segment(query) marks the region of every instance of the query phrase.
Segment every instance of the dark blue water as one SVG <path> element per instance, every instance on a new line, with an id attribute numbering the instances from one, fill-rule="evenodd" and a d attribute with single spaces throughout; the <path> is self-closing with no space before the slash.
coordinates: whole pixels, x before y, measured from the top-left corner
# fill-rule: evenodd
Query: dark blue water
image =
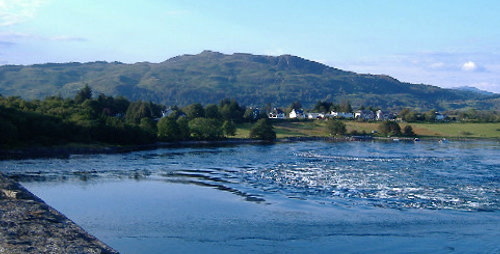
<path id="1" fill-rule="evenodd" d="M 269 145 L 237 145 L 233 146 L 172 148 L 111 155 L 80 155 L 65 159 L 48 159 L 1 162 L 1 171 L 17 178 L 30 190 L 93 234 L 123 253 L 388 253 L 500 253 L 500 205 L 499 201 L 500 181 L 500 143 L 493 141 L 442 142 L 316 142 L 284 143 Z"/>

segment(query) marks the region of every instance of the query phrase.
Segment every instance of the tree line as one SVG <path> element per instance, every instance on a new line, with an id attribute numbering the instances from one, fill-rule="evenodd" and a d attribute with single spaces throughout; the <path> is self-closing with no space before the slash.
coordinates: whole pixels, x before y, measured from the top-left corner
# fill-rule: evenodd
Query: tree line
<path id="1" fill-rule="evenodd" d="M 236 124 L 246 122 L 254 123 L 249 137 L 259 139 L 274 139 L 276 135 L 270 122 L 261 114 L 250 108 L 246 108 L 238 104 L 235 100 L 225 99 L 218 104 L 211 104 L 204 107 L 200 104 L 192 104 L 183 108 L 175 107 L 167 108 L 163 105 L 142 101 L 130 101 L 121 96 L 113 97 L 102 94 L 93 97 L 93 91 L 89 86 L 85 86 L 72 98 L 63 98 L 59 96 L 48 97 L 43 100 L 25 100 L 20 97 L 4 97 L 0 95 L 0 147 L 10 147 L 18 145 L 53 145 L 73 143 L 98 143 L 122 145 L 129 145 L 146 144 L 160 141 L 213 140 L 222 139 L 236 134 Z"/>

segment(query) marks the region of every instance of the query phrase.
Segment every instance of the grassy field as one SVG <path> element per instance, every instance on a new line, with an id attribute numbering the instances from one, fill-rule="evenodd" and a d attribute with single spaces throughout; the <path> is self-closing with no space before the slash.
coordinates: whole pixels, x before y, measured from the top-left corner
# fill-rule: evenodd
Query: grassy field
<path id="1" fill-rule="evenodd" d="M 416 133 L 421 136 L 429 136 L 434 137 L 436 136 L 449 137 L 490 138 L 500 138 L 500 123 L 446 123 L 436 124 L 421 123 L 417 124 L 411 124 L 415 132 Z"/>
<path id="2" fill-rule="evenodd" d="M 415 133 L 420 137 L 473 138 L 500 138 L 500 123 L 410 123 Z M 293 137 L 329 137 L 326 127 L 326 122 L 323 120 L 317 120 L 315 121 L 307 121 L 295 122 L 285 121 L 274 123 L 274 127 L 278 138 Z M 346 125 L 348 133 L 355 131 L 359 133 L 370 133 L 377 130 L 380 123 L 374 122 L 343 121 Z M 248 138 L 250 128 L 251 124 L 238 125 L 237 134 L 236 138 Z M 402 129 L 408 124 L 405 123 L 399 123 Z"/>

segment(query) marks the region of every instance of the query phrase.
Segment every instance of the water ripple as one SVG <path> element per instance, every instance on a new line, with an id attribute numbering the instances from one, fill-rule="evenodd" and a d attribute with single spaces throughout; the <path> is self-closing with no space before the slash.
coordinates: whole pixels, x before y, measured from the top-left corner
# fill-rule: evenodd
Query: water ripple
<path id="1" fill-rule="evenodd" d="M 106 178 L 130 178 L 140 180 L 160 180 L 171 183 L 191 184 L 230 192 L 252 202 L 263 203 L 270 202 L 268 196 L 305 200 L 326 204 L 354 204 L 395 209 L 443 209 L 481 211 L 499 211 L 500 182 L 498 153 L 499 145 L 493 142 L 481 144 L 455 143 L 442 146 L 424 142 L 418 144 L 402 143 L 347 143 L 303 142 L 263 146 L 255 145 L 245 145 L 233 147 L 179 148 L 163 149 L 116 155 L 92 155 L 73 156 L 68 159 L 9 161 L 2 162 L 0 170 L 23 181 L 90 181 Z"/>

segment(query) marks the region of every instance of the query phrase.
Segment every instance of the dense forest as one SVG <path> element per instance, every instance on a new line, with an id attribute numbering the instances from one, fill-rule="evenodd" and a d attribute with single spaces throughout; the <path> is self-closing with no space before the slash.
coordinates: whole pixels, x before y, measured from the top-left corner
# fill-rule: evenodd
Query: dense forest
<path id="1" fill-rule="evenodd" d="M 52 63 L 22 66 L 18 65 L 8 65 L 0 66 L 0 94 L 7 96 L 21 95 L 25 99 L 42 99 L 53 95 L 56 90 L 62 98 L 70 98 L 87 83 L 95 92 L 113 96 L 123 96 L 131 101 L 150 101 L 167 105 L 186 106 L 193 103 L 216 104 L 225 98 L 233 98 L 244 105 L 251 106 L 271 105 L 273 107 L 286 107 L 295 101 L 301 101 L 305 108 L 310 108 L 318 101 L 332 101 L 349 100 L 355 107 L 366 105 L 394 110 L 400 110 L 407 107 L 422 111 L 434 109 L 443 110 L 474 108 L 478 110 L 500 110 L 500 95 L 448 89 L 430 85 L 405 83 L 385 75 L 360 74 L 342 70 L 295 56 L 288 55 L 276 56 L 267 56 L 236 53 L 230 55 L 209 51 L 194 55 L 184 55 L 172 58 L 160 63 L 151 63 L 145 62 L 130 64 L 115 62 L 67 63 Z"/>
<path id="2" fill-rule="evenodd" d="M 52 96 L 42 100 L 25 100 L 19 97 L 6 97 L 0 96 L 0 147 L 10 147 L 20 145 L 52 145 L 72 143 L 98 143 L 124 145 L 146 144 L 161 141 L 201 140 L 213 140 L 235 135 L 236 123 L 257 121 L 250 134 L 250 138 L 267 139 L 274 139 L 272 126 L 265 119 L 258 121 L 261 116 L 255 115 L 251 108 L 247 109 L 239 105 L 236 101 L 227 99 L 221 100 L 219 104 L 211 104 L 204 107 L 200 104 L 192 104 L 182 108 L 175 107 L 167 108 L 161 105 L 150 102 L 139 101 L 131 102 L 123 97 L 112 97 L 101 94 L 93 98 L 90 86 L 85 86 L 72 98 L 63 98 L 59 96 Z M 261 129 L 266 129 L 268 133 L 262 134 Z"/>

